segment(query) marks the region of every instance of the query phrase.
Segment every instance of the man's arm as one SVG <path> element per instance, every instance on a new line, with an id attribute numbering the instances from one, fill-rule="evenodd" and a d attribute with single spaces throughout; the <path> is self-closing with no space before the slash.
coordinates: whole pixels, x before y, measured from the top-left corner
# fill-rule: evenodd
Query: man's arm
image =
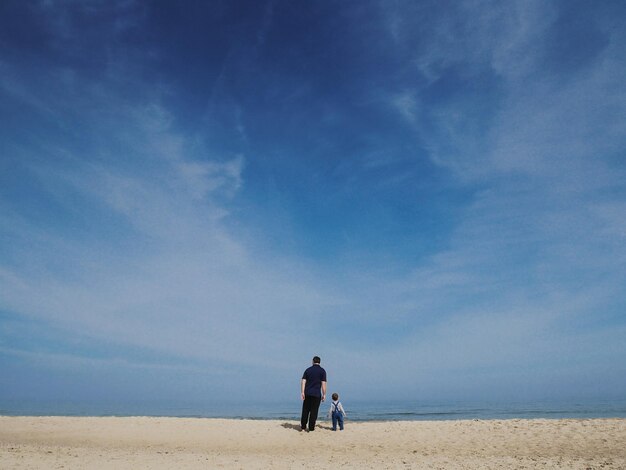
<path id="1" fill-rule="evenodd" d="M 305 391 L 306 379 L 303 378 L 301 381 L 301 399 L 304 400 L 305 398 Z"/>
<path id="2" fill-rule="evenodd" d="M 326 381 L 322 381 L 321 383 L 322 389 L 322 402 L 325 401 L 326 391 Z"/>

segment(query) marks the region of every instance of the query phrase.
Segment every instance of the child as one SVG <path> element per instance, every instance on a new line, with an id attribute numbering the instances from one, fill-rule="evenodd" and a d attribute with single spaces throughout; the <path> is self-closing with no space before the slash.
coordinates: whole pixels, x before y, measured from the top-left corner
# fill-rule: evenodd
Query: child
<path id="1" fill-rule="evenodd" d="M 344 430 L 344 418 L 346 415 L 345 411 L 342 405 L 339 401 L 339 395 L 336 393 L 332 393 L 332 402 L 330 407 L 329 414 L 332 418 L 332 422 L 333 426 L 332 430 L 336 432 L 337 423 L 339 423 L 340 430 Z"/>

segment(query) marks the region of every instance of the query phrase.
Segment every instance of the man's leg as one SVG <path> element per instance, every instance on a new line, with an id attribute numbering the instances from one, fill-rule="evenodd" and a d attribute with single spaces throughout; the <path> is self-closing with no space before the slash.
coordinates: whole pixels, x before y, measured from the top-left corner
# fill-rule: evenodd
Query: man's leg
<path id="1" fill-rule="evenodd" d="M 308 420 L 309 420 L 309 416 L 311 409 L 311 403 L 310 398 L 312 397 L 306 396 L 305 397 L 302 407 L 301 423 L 301 427 L 303 430 L 306 429 Z"/>
<path id="2" fill-rule="evenodd" d="M 321 401 L 321 397 L 316 397 L 310 396 L 312 397 L 306 397 L 311 399 L 310 409 L 309 422 L 309 430 L 312 431 L 315 429 L 316 422 Z"/>

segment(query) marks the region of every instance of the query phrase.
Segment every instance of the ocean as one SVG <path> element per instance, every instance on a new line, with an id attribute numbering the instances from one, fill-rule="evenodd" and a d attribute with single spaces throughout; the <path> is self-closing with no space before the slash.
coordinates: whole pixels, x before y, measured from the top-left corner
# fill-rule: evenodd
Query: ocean
<path id="1" fill-rule="evenodd" d="M 387 401 L 370 402 L 342 400 L 347 413 L 347 419 L 353 421 L 450 420 L 528 419 L 533 418 L 553 419 L 564 418 L 626 418 L 626 400 L 538 401 L 498 403 L 492 402 L 451 402 Z M 299 420 L 301 403 L 295 399 L 288 402 L 274 403 L 222 403 L 218 404 L 194 403 L 108 403 L 72 402 L 65 403 L 61 401 L 31 403 L 16 401 L 0 402 L 0 415 L 11 416 L 142 416 L 245 419 L 265 419 L 295 421 Z M 325 418 L 330 401 L 320 406 L 320 417 Z"/>

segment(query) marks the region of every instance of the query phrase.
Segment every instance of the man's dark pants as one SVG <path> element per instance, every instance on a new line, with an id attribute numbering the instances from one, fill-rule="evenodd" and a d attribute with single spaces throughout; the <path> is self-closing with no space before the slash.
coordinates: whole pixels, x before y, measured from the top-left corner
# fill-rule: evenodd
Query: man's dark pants
<path id="1" fill-rule="evenodd" d="M 302 409 L 301 426 L 302 429 L 306 429 L 308 420 L 309 431 L 313 431 L 315 428 L 315 426 L 318 415 L 319 408 L 321 401 L 321 397 L 307 395 L 304 400 Z"/>

